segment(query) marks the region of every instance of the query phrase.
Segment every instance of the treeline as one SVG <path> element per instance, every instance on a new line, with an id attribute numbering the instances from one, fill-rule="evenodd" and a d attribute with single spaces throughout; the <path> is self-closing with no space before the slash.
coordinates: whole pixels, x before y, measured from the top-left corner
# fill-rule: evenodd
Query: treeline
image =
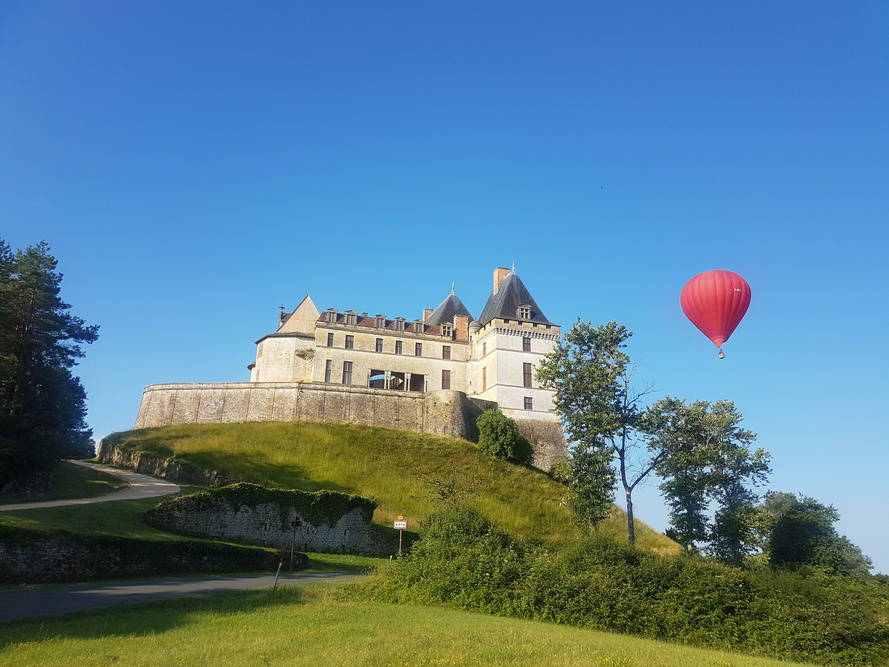
<path id="1" fill-rule="evenodd" d="M 634 544 L 634 490 L 651 475 L 660 478 L 659 488 L 670 513 L 667 534 L 681 545 L 687 554 L 702 554 L 731 565 L 767 563 L 782 567 L 815 566 L 833 574 L 866 575 L 872 565 L 857 547 L 836 532 L 837 510 L 808 497 L 785 493 L 761 493 L 770 472 L 771 454 L 753 446 L 757 435 L 742 426 L 743 417 L 730 400 L 688 402 L 671 396 L 649 404 L 650 388 L 635 388 L 632 376 L 633 365 L 626 348 L 632 333 L 614 321 L 597 327 L 578 320 L 540 365 L 536 375 L 542 386 L 555 392 L 554 404 L 571 443 L 570 457 L 555 467 L 551 473 L 569 486 L 568 502 L 581 526 L 591 532 L 608 513 L 619 489 L 626 504 L 628 543 Z"/>
<path id="2" fill-rule="evenodd" d="M 15 484 L 25 487 L 40 473 L 48 470 L 62 457 L 85 457 L 92 453 L 91 430 L 84 424 L 86 391 L 71 371 L 83 354 L 81 345 L 97 340 L 98 327 L 86 325 L 84 321 L 70 313 L 70 306 L 59 297 L 62 275 L 57 272 L 57 262 L 45 242 L 14 252 L 5 241 L 0 240 L 0 490 Z"/>

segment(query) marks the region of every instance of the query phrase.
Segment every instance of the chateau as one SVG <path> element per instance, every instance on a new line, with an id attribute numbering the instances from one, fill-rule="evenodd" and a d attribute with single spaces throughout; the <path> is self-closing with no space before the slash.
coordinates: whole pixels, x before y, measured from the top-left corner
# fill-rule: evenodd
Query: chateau
<path id="1" fill-rule="evenodd" d="M 548 320 L 514 269 L 494 268 L 492 291 L 479 318 L 474 318 L 454 290 L 434 309 L 426 308 L 418 319 L 331 309 L 320 312 L 308 294 L 291 312 L 280 312 L 277 329 L 256 341 L 256 360 L 248 366 L 251 382 L 215 384 L 170 384 L 146 386 L 136 428 L 177 423 L 311 419 L 364 423 L 473 439 L 475 418 L 484 408 L 495 405 L 518 422 L 521 432 L 535 447 L 535 465 L 545 469 L 566 450 L 558 416 L 552 412 L 552 392 L 540 387 L 534 375 L 541 358 L 553 349 L 560 337 L 560 326 Z"/>
<path id="2" fill-rule="evenodd" d="M 493 290 L 478 320 L 474 318 L 453 290 L 435 309 L 423 309 L 422 317 L 415 320 L 331 309 L 319 312 L 309 295 L 289 314 L 281 312 L 278 330 L 257 340 L 256 361 L 249 365 L 252 382 L 311 382 L 407 391 L 455 390 L 480 399 L 496 402 L 503 412 L 514 418 L 551 419 L 552 392 L 539 387 L 534 378 L 536 366 L 559 339 L 560 327 L 548 320 L 514 270 L 495 268 L 493 278 Z"/>

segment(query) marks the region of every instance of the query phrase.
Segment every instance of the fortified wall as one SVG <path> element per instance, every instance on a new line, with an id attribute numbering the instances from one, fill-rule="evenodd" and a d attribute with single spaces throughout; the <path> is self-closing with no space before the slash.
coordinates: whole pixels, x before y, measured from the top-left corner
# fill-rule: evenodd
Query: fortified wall
<path id="1" fill-rule="evenodd" d="M 496 407 L 496 403 L 468 397 L 464 392 L 448 390 L 416 392 L 314 383 L 279 383 L 246 382 L 228 383 L 159 384 L 145 387 L 135 428 L 159 427 L 173 424 L 311 420 L 362 424 L 476 440 L 478 436 L 475 420 L 484 409 Z M 558 422 L 516 418 L 520 431 L 534 446 L 534 466 L 547 471 L 555 459 L 565 455 L 566 447 Z"/>

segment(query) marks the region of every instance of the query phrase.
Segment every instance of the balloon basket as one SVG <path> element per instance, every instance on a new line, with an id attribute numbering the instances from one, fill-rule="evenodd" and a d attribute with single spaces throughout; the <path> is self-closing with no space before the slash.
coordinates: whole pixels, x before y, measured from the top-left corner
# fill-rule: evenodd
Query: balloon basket
<path id="1" fill-rule="evenodd" d="M 727 356 L 726 355 L 722 349 L 720 348 L 718 352 L 718 357 L 719 359 L 723 359 Z"/>

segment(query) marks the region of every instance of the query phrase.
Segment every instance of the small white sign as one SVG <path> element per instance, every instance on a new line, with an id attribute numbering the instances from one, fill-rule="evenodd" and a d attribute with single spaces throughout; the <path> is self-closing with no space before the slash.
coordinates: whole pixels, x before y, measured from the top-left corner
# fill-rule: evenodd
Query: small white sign
<path id="1" fill-rule="evenodd" d="M 405 520 L 395 520 L 393 525 L 395 529 L 399 529 L 402 530 L 407 529 L 407 521 Z"/>

